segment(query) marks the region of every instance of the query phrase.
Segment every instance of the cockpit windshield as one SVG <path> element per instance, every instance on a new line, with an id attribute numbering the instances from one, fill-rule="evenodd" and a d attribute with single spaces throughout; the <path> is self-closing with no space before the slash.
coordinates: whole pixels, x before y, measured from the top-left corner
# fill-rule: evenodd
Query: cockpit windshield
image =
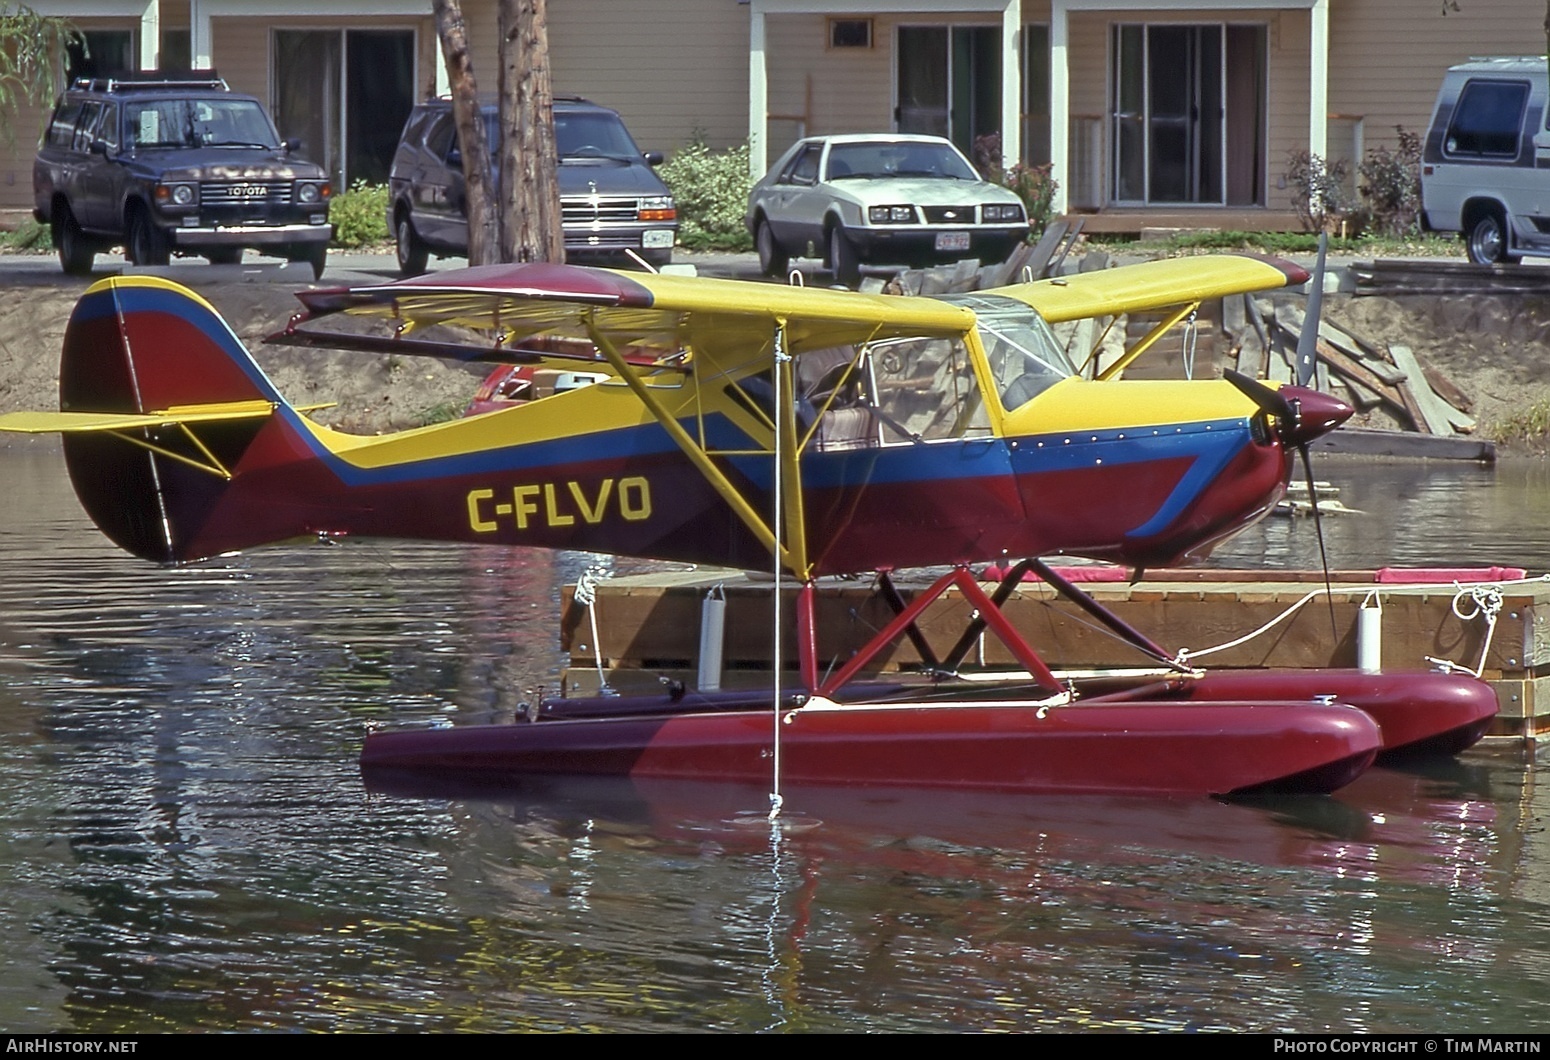
<path id="1" fill-rule="evenodd" d="M 1034 309 L 1022 302 L 1003 296 L 973 294 L 947 297 L 943 299 L 973 310 L 977 319 L 977 328 L 1002 405 L 1008 412 L 1022 406 L 1059 381 L 1078 373 L 1048 324 Z"/>

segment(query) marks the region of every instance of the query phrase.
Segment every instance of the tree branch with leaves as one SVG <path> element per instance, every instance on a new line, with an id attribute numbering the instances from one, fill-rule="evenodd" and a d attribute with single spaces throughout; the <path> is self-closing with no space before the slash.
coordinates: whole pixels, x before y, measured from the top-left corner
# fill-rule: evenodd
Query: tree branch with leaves
<path id="1" fill-rule="evenodd" d="M 39 105 L 48 103 L 56 92 L 65 70 L 68 49 L 71 45 L 84 46 L 84 39 L 74 25 L 65 18 L 40 14 L 28 7 L 0 4 L 0 124 L 8 137 L 11 133 L 10 122 L 18 105 L 25 103 Z"/>

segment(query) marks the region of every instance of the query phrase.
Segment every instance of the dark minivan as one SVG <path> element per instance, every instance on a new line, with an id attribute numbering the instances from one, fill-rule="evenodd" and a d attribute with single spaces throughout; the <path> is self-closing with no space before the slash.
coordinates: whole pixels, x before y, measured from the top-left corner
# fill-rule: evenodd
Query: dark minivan
<path id="1" fill-rule="evenodd" d="M 282 141 L 258 99 L 234 92 L 211 70 L 179 74 L 148 73 L 75 81 L 59 100 L 44 131 L 34 163 L 34 217 L 49 226 L 65 273 L 89 274 L 96 254 L 121 244 L 135 265 L 165 265 L 173 252 L 204 256 L 213 263 L 236 262 L 246 248 L 311 264 L 315 277 L 322 274 L 333 229 L 328 221 L 331 181 L 320 167 L 299 157 L 297 141 Z"/>
<path id="2" fill-rule="evenodd" d="M 556 97 L 553 106 L 565 248 L 568 261 L 621 259 L 629 249 L 654 266 L 670 263 L 678 225 L 672 194 L 651 168 L 663 160 L 659 152 L 641 153 L 616 111 L 576 97 Z M 423 273 L 429 256 L 467 255 L 466 190 L 450 99 L 437 99 L 416 106 L 405 125 L 390 173 L 389 225 L 395 237 L 400 274 L 407 276 Z M 493 153 L 500 139 L 495 106 L 483 107 L 487 139 Z"/>

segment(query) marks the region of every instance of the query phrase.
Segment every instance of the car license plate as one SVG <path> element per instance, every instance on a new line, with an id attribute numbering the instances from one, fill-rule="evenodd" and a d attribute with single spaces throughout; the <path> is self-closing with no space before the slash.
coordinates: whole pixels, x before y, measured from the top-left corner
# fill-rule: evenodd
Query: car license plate
<path id="1" fill-rule="evenodd" d="M 642 247 L 648 249 L 671 248 L 674 244 L 674 232 L 669 229 L 653 229 L 644 231 L 642 238 Z"/>
<path id="2" fill-rule="evenodd" d="M 970 246 L 970 234 L 966 232 L 940 232 L 935 235 L 935 250 L 940 251 L 967 251 Z"/>

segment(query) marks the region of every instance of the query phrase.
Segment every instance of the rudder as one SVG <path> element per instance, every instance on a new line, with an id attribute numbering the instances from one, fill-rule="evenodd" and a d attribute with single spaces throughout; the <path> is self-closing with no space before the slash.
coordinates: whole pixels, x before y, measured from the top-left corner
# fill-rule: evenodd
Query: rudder
<path id="1" fill-rule="evenodd" d="M 283 400 L 218 312 L 206 301 L 180 285 L 152 277 L 110 278 L 93 285 L 79 301 L 66 328 L 60 367 L 60 408 L 66 412 L 155 413 L 179 407 L 262 400 L 279 406 Z M 67 434 L 64 439 L 66 462 L 77 495 L 90 517 L 111 540 L 137 556 L 159 562 L 177 562 L 191 557 L 185 550 L 230 484 L 227 478 L 165 455 L 186 450 L 194 463 L 234 467 L 267 421 L 259 419 L 203 426 L 196 445 L 178 426 L 144 430 L 137 444 L 109 434 Z"/>

